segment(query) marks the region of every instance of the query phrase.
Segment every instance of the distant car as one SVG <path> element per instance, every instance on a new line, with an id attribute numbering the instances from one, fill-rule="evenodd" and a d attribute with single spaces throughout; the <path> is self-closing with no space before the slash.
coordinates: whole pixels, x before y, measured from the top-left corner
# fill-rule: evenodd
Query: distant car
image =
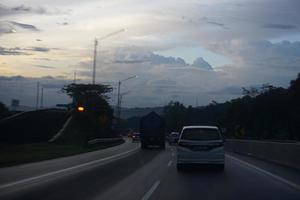
<path id="1" fill-rule="evenodd" d="M 179 139 L 179 135 L 181 135 L 177 132 L 172 132 L 171 134 L 170 132 L 169 139 L 169 144 L 171 145 L 177 143 Z"/>
<path id="2" fill-rule="evenodd" d="M 131 137 L 132 138 L 132 142 L 140 141 L 140 133 L 133 133 Z"/>
<path id="3" fill-rule="evenodd" d="M 183 166 L 187 164 L 214 164 L 219 166 L 221 170 L 224 170 L 224 142 L 220 132 L 218 128 L 214 126 L 184 126 L 179 138 L 177 149 L 177 169 L 181 170 Z"/>

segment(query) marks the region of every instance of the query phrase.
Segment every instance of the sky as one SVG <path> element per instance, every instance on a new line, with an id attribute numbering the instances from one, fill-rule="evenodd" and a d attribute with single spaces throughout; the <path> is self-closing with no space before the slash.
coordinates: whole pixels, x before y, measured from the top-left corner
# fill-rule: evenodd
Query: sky
<path id="1" fill-rule="evenodd" d="M 300 70 L 300 0 L 153 0 L 22 0 L 0 0 L 0 101 L 10 104 L 12 98 L 19 99 L 22 105 L 35 106 L 36 85 L 39 81 L 44 89 L 44 106 L 50 106 L 71 101 L 59 90 L 62 86 L 73 82 L 76 70 L 76 83 L 91 83 L 94 39 L 98 37 L 96 83 L 111 84 L 115 89 L 117 81 L 136 75 L 138 76 L 121 84 L 122 106 L 129 107 L 148 107 L 165 105 L 170 101 L 180 101 L 186 105 L 206 105 L 213 101 L 222 102 L 241 96 L 241 87 L 257 86 L 267 83 L 277 86 L 288 87 L 290 80 L 295 79 Z M 112 105 L 116 104 L 116 89 L 113 90 L 110 101 Z"/>

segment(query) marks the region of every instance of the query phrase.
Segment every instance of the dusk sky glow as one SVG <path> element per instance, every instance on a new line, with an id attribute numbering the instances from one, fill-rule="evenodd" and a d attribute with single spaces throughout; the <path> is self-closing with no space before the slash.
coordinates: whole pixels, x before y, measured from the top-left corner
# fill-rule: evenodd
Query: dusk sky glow
<path id="1" fill-rule="evenodd" d="M 285 87 L 300 71 L 300 0 L 190 0 L 186 1 L 174 0 L 155 0 L 151 1 L 141 0 L 26 0 L 1 0 L 0 7 L 0 101 L 9 104 L 12 98 L 20 99 L 22 105 L 34 106 L 36 82 L 40 81 L 45 88 L 45 105 L 49 106 L 70 101 L 65 95 L 58 92 L 63 85 L 73 82 L 74 69 L 76 70 L 78 82 L 85 83 L 91 82 L 91 76 L 93 57 L 93 41 L 110 33 L 124 28 L 126 31 L 99 41 L 97 65 L 97 82 L 114 84 L 119 80 L 135 75 L 139 77 L 128 81 L 122 87 L 123 92 L 130 91 L 123 99 L 123 105 L 127 107 L 161 106 L 172 100 L 178 100 L 187 105 L 194 105 L 197 98 L 200 105 L 205 105 L 213 101 L 222 102 L 241 96 L 241 87 L 255 86 L 267 83 Z M 111 95 L 111 104 L 116 105 L 116 90 Z"/>

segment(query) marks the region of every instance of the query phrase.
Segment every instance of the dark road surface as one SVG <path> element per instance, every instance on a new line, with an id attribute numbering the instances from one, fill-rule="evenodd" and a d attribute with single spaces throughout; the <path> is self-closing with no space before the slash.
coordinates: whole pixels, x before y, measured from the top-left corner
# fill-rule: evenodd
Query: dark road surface
<path id="1" fill-rule="evenodd" d="M 0 199 L 76 199 L 102 199 L 106 200 L 113 199 L 120 200 L 175 199 L 243 199 L 276 199 L 281 200 L 300 199 L 300 175 L 299 171 L 283 167 L 252 158 L 230 153 L 226 154 L 226 165 L 224 173 L 210 166 L 204 167 L 189 167 L 182 171 L 176 171 L 176 147 L 168 146 L 164 152 L 156 149 L 141 151 L 138 143 L 131 143 L 127 141 L 124 145 L 96 152 L 71 157 L 7 168 L 0 169 Z"/>

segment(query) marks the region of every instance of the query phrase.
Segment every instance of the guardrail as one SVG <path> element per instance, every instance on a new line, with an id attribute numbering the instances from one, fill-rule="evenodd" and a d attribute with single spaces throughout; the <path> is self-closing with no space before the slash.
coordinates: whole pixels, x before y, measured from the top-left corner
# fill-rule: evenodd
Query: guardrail
<path id="1" fill-rule="evenodd" d="M 295 168 L 300 169 L 300 142 L 283 142 L 252 140 L 246 140 L 228 139 L 225 143 L 225 150 L 255 157 L 287 166 Z"/>
<path id="2" fill-rule="evenodd" d="M 90 145 L 96 144 L 99 143 L 114 142 L 123 141 L 123 138 L 96 138 L 98 139 L 89 140 L 88 143 Z"/>

